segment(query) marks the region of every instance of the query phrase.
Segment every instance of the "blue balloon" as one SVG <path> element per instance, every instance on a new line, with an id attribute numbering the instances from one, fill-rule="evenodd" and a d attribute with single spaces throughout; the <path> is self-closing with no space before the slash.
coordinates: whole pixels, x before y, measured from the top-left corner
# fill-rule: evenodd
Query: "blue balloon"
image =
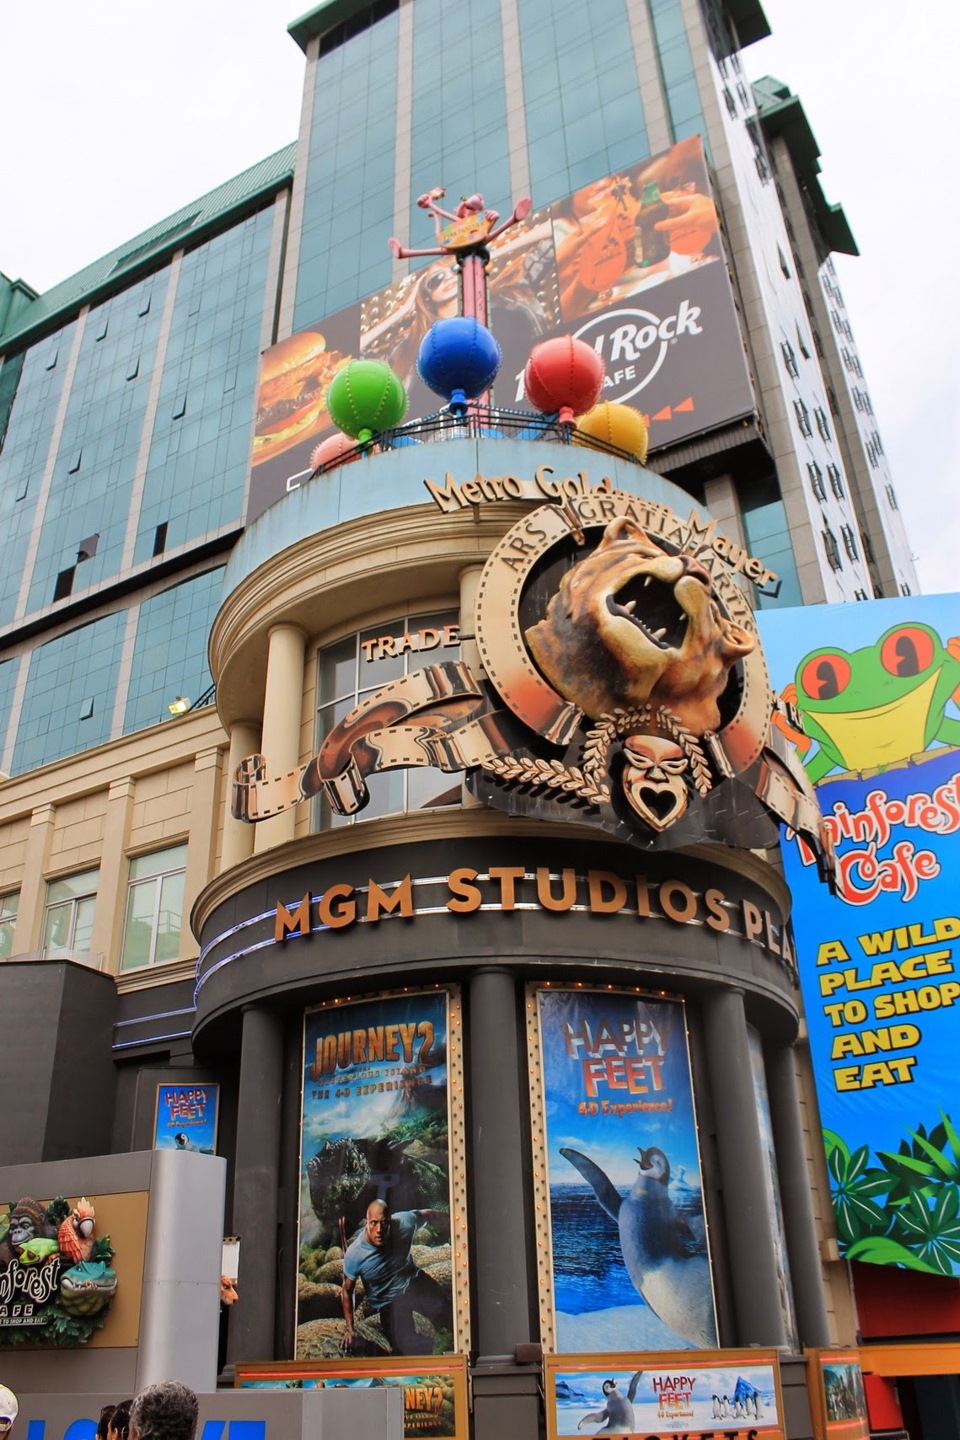
<path id="1" fill-rule="evenodd" d="M 431 390 L 449 399 L 454 405 L 465 405 L 465 399 L 478 397 L 491 385 L 500 367 L 502 352 L 493 334 L 473 317 L 459 316 L 435 322 L 421 343 L 417 363 L 418 373 Z"/>

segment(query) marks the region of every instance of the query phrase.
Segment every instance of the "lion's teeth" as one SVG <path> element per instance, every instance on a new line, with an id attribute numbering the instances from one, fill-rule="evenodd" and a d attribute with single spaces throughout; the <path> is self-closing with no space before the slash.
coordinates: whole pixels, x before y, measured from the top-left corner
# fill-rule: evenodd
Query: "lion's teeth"
<path id="1" fill-rule="evenodd" d="M 626 603 L 622 607 L 626 612 L 632 615 L 634 613 L 636 605 L 636 598 Z"/>
<path id="2" fill-rule="evenodd" d="M 643 587 L 645 588 L 652 583 L 652 576 L 648 575 L 644 578 Z"/>
<path id="3" fill-rule="evenodd" d="M 663 627 L 653 633 L 653 638 L 658 641 L 662 640 L 666 634 L 666 627 Z"/>

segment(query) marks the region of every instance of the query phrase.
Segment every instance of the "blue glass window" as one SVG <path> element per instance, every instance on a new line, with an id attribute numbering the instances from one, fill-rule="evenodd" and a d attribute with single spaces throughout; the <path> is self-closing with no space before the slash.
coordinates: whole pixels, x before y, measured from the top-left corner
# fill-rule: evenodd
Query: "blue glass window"
<path id="1" fill-rule="evenodd" d="M 0 456 L 0 526 L 9 552 L 25 558 L 69 358 L 76 327 L 72 323 L 58 334 L 31 347 L 26 353 Z M 22 564 L 3 567 L 0 577 L 0 624 L 8 624 L 15 619 L 17 599 L 23 579 Z"/>
<path id="2" fill-rule="evenodd" d="M 698 134 L 705 137 L 706 131 L 693 64 L 683 18 L 681 0 L 648 0 L 653 29 L 657 44 L 659 63 L 667 101 L 674 142 Z M 709 150 L 704 137 L 704 146 L 709 160 Z"/>
<path id="3" fill-rule="evenodd" d="M 77 628 L 39 646 L 31 656 L 13 760 L 13 772 L 19 773 L 101 744 L 109 739 L 124 631 L 126 612 L 117 612 Z"/>
<path id="4" fill-rule="evenodd" d="M 86 320 L 43 519 L 43 525 L 30 585 L 27 614 L 117 574 L 121 564 L 130 503 L 160 325 L 159 307 L 141 316 L 144 287 L 140 284 L 108 300 L 90 312 Z M 95 554 L 80 562 L 80 542 L 95 534 L 99 537 Z M 132 380 L 128 378 L 134 357 L 137 362 Z"/>
<path id="5" fill-rule="evenodd" d="M 181 264 L 137 530 L 134 562 L 149 560 L 155 553 L 158 528 L 164 526 L 164 549 L 173 549 L 239 521 L 248 466 L 259 359 L 259 342 L 273 214 L 271 206 L 185 255 Z"/>
<path id="6" fill-rule="evenodd" d="M 169 719 L 168 706 L 179 696 L 194 703 L 207 691 L 211 683 L 207 660 L 207 642 L 212 622 L 220 603 L 223 569 L 219 567 L 179 583 L 140 604 L 124 727 L 124 734 Z"/>
<path id="7" fill-rule="evenodd" d="M 390 282 L 391 261 L 386 242 L 393 228 L 393 207 L 398 18 L 393 12 L 318 58 L 305 194 L 293 329 L 301 330 Z"/>
<path id="8" fill-rule="evenodd" d="M 559 199 L 580 187 L 645 157 L 650 152 L 634 58 L 625 0 L 610 0 L 590 8 L 589 23 L 584 23 L 584 6 L 577 0 L 559 0 L 547 8 L 535 0 L 518 0 L 524 96 L 532 193 L 536 207 Z"/>

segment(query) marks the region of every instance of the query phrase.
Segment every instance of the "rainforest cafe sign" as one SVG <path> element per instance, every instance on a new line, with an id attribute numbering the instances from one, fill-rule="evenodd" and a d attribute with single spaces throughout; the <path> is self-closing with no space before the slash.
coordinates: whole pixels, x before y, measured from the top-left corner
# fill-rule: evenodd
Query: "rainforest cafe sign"
<path id="1" fill-rule="evenodd" d="M 367 776 L 393 768 L 434 766 L 446 772 L 465 771 L 472 791 L 494 807 L 557 819 L 586 821 L 649 849 L 709 840 L 750 848 L 775 842 L 778 821 L 785 821 L 821 854 L 820 813 L 802 766 L 774 722 L 774 702 L 753 616 L 736 574 L 767 584 L 776 577 L 694 515 L 685 521 L 667 507 L 603 485 L 592 490 L 582 475 L 557 482 L 559 503 L 545 503 L 521 518 L 498 543 L 485 564 L 477 594 L 475 631 L 483 669 L 475 672 L 462 662 L 442 662 L 417 670 L 366 697 L 328 734 L 316 756 L 301 771 L 269 779 L 266 758 L 256 754 L 241 762 L 234 781 L 233 814 L 253 823 L 321 792 L 339 815 L 355 814 L 368 802 Z M 436 490 L 441 508 L 459 509 L 458 492 L 470 505 L 477 480 Z M 548 466 L 541 466 L 534 484 L 555 483 Z M 502 495 L 513 499 L 516 486 L 500 476 Z"/>

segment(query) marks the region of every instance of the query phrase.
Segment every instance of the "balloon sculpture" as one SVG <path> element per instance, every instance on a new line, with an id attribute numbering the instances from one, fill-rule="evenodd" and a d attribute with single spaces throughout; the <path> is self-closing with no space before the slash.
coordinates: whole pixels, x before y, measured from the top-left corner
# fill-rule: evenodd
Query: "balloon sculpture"
<path id="1" fill-rule="evenodd" d="M 473 316 L 459 316 L 435 322 L 422 341 L 418 356 L 417 366 L 420 376 L 431 389 L 449 400 L 451 412 L 463 415 L 467 409 L 467 398 L 477 398 L 489 388 L 498 372 L 502 357 L 500 346 L 490 331 Z"/>

